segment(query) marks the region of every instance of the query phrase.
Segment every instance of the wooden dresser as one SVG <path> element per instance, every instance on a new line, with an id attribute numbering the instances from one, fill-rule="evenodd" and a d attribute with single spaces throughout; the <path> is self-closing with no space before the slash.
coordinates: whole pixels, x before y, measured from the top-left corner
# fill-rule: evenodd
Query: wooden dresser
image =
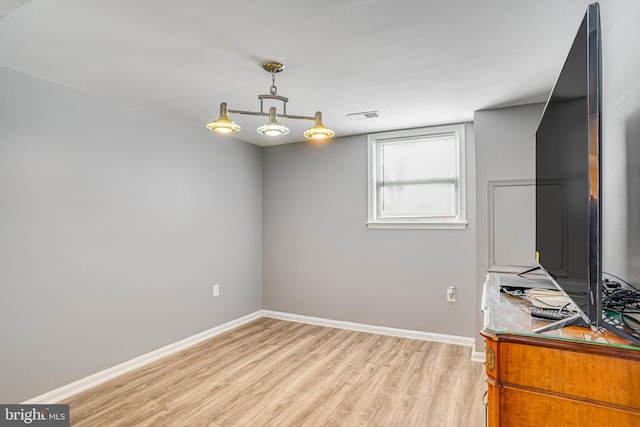
<path id="1" fill-rule="evenodd" d="M 611 426 L 615 427 L 640 426 L 640 348 L 605 330 L 593 331 L 589 328 L 573 326 L 540 334 L 532 333 L 534 329 L 547 323 L 530 318 L 527 303 L 500 292 L 499 275 L 490 273 L 484 285 L 482 308 L 484 315 L 484 328 L 481 334 L 485 339 L 486 351 L 486 369 L 488 388 L 488 425 L 516 427 L 537 426 Z"/>

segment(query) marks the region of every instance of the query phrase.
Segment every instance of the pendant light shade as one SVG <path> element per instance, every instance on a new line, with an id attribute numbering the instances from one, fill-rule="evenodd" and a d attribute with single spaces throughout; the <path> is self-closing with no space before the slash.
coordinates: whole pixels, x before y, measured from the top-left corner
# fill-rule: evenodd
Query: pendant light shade
<path id="1" fill-rule="evenodd" d="M 325 127 L 322 122 L 322 116 L 321 112 L 315 112 L 315 125 L 311 128 L 304 132 L 304 137 L 313 140 L 318 141 L 330 138 L 334 136 L 335 132 L 330 129 Z"/>
<path id="2" fill-rule="evenodd" d="M 228 118 L 227 108 L 227 104 L 223 102 L 220 106 L 220 116 L 217 120 L 213 121 L 207 125 L 208 129 L 224 134 L 238 131 L 242 128 Z"/>
<path id="3" fill-rule="evenodd" d="M 269 121 L 261 126 L 257 128 L 257 132 L 264 135 L 269 136 L 276 136 L 285 135 L 289 133 L 289 129 L 277 121 L 276 111 L 276 107 L 270 107 L 269 112 Z"/>

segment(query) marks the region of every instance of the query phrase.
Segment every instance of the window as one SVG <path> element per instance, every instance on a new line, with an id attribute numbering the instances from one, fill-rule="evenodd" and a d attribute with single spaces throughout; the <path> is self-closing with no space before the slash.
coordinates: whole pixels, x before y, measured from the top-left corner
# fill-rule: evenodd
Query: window
<path id="1" fill-rule="evenodd" d="M 464 125 L 455 125 L 373 134 L 368 136 L 369 178 L 369 218 L 367 223 L 370 228 L 439 228 L 462 229 L 466 227 L 466 219 L 464 177 L 465 149 Z"/>

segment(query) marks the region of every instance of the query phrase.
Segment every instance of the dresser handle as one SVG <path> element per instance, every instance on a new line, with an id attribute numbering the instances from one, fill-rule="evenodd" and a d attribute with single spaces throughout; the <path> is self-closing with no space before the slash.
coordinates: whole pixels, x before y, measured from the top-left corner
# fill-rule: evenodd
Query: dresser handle
<path id="1" fill-rule="evenodd" d="M 486 347 L 486 366 L 489 371 L 492 371 L 495 367 L 495 354 L 493 348 L 489 347 Z"/>

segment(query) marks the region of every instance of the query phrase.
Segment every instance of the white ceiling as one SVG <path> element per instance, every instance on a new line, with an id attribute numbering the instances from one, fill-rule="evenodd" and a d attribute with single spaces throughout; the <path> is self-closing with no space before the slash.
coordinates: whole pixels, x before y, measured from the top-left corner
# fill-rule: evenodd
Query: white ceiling
<path id="1" fill-rule="evenodd" d="M 341 136 L 472 120 L 474 110 L 546 100 L 590 0 L 282 0 L 260 1 L 236 0 L 0 0 L 0 65 L 87 93 L 200 127 L 218 116 L 220 102 L 227 101 L 231 110 L 259 110 L 258 94 L 268 93 L 272 77 L 260 67 L 263 61 L 271 59 L 285 63 L 286 70 L 277 75 L 278 94 L 289 97 L 287 113 L 308 116 L 322 110 L 325 125 Z M 266 118 L 234 115 L 230 117 L 244 128 L 233 137 L 261 146 L 300 141 L 311 122 L 281 119 L 292 131 L 287 137 L 270 138 L 257 134 L 255 129 Z M 380 118 L 352 121 L 347 113 L 378 110 Z"/>

